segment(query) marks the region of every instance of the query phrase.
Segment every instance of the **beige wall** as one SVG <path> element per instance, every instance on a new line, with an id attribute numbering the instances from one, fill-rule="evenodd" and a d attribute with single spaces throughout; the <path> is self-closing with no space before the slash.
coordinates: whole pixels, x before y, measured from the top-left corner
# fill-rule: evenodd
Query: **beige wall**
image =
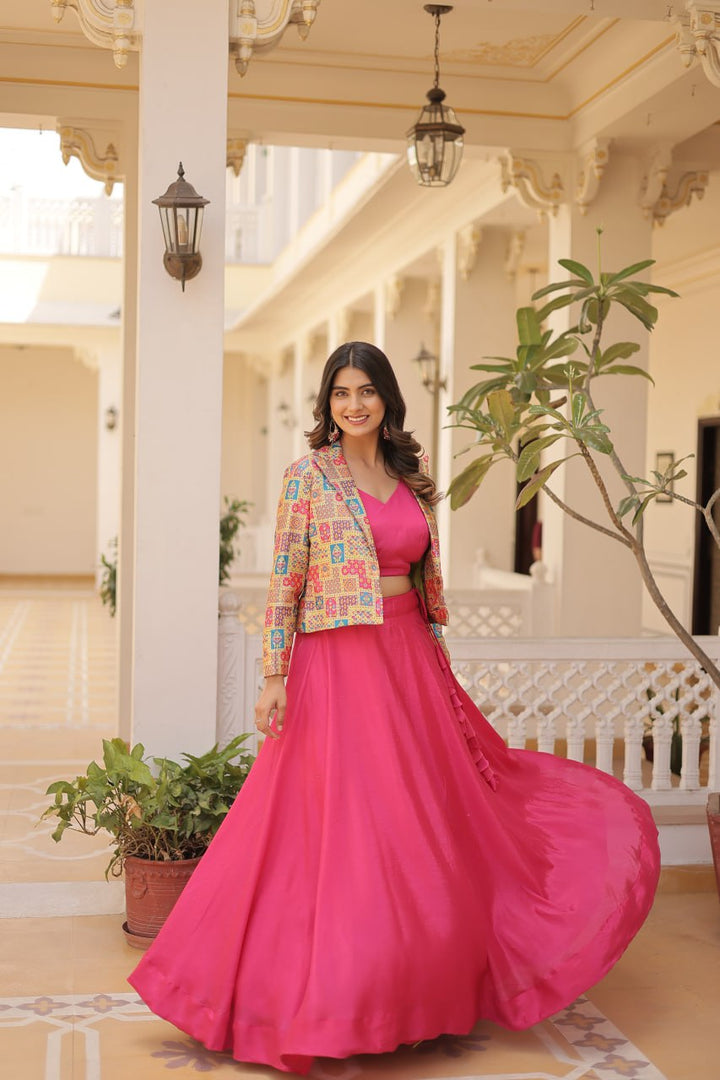
<path id="1" fill-rule="evenodd" d="M 720 414 L 720 349 L 717 326 L 717 313 L 720 308 L 720 247 L 718 229 L 720 218 L 720 173 L 713 173 L 704 199 L 673 215 L 654 236 L 654 281 L 673 288 L 681 294 L 680 299 L 659 301 L 660 318 L 651 340 L 650 369 L 657 385 L 650 392 L 647 469 L 654 468 L 656 451 L 673 451 L 677 458 L 696 453 L 698 418 Z M 696 514 L 690 507 L 674 504 L 651 505 L 646 513 L 646 543 L 658 582 L 679 617 L 689 625 L 691 614 L 692 576 Z M 696 470 L 694 457 L 684 464 L 689 475 L 676 486 L 680 494 L 695 498 Z M 666 631 L 666 625 L 646 596 L 643 623 L 650 628 Z"/>
<path id="2" fill-rule="evenodd" d="M 267 453 L 269 434 L 267 427 L 267 379 L 252 368 L 242 354 L 225 354 L 223 396 L 223 434 L 221 476 L 221 495 L 248 501 L 253 504 L 245 520 L 249 524 L 258 522 L 264 514 L 267 485 Z"/>
<path id="3" fill-rule="evenodd" d="M 0 534 L 0 574 L 94 574 L 95 550 L 97 445 L 97 375 L 75 360 L 70 349 L 29 346 L 24 348 L 0 347 L 0 504 L 3 513 Z"/>

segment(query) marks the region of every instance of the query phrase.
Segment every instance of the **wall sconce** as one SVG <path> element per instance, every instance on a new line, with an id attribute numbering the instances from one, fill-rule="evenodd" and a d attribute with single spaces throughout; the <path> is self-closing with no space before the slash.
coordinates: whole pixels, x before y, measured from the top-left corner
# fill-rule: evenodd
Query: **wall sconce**
<path id="1" fill-rule="evenodd" d="M 432 432 L 431 459 L 432 465 L 436 468 L 439 441 L 440 391 L 447 389 L 447 380 L 440 377 L 440 357 L 430 353 L 422 343 L 419 352 L 413 359 L 411 363 L 418 363 L 422 383 L 432 396 Z"/>
<path id="2" fill-rule="evenodd" d="M 464 128 L 459 124 L 453 108 L 443 104 L 446 95 L 439 85 L 439 29 L 441 16 L 453 10 L 451 5 L 425 4 L 423 9 L 435 18 L 434 73 L 434 85 L 427 95 L 429 103 L 423 107 L 416 123 L 407 133 L 407 154 L 409 167 L 417 183 L 423 186 L 447 186 L 455 176 L 462 159 Z"/>
<path id="3" fill-rule="evenodd" d="M 181 161 L 178 168 L 178 179 L 170 184 L 165 194 L 152 201 L 159 208 L 165 244 L 164 266 L 171 276 L 181 281 L 184 292 L 185 282 L 198 274 L 203 263 L 199 248 L 204 207 L 210 202 L 198 194 L 190 183 L 184 180 L 184 171 Z"/>
<path id="4" fill-rule="evenodd" d="M 114 430 L 117 426 L 119 416 L 118 409 L 114 406 L 110 406 L 105 410 L 104 417 L 105 426 L 106 430 L 110 431 Z"/>

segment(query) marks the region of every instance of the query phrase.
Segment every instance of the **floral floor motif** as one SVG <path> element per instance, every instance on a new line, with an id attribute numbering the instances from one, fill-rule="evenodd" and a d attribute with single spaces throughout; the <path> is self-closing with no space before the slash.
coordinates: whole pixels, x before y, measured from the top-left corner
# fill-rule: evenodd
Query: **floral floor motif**
<path id="1" fill-rule="evenodd" d="M 274 1070 L 235 1062 L 229 1055 L 211 1052 L 155 1017 L 134 993 L 99 993 L 91 995 L 56 995 L 0 999 L 0 1026 L 6 1063 L 1 1074 L 8 1080 L 119 1080 L 120 1076 L 134 1075 L 141 1080 L 171 1076 L 186 1077 L 207 1073 L 220 1080 L 224 1077 L 280 1077 Z M 312 1080 L 444 1080 L 447 1076 L 460 1080 L 669 1080 L 594 1006 L 583 997 L 566 1010 L 528 1032 L 511 1033 L 482 1022 L 468 1036 L 446 1036 L 386 1055 L 359 1056 L 343 1060 L 318 1059 L 311 1072 Z"/>

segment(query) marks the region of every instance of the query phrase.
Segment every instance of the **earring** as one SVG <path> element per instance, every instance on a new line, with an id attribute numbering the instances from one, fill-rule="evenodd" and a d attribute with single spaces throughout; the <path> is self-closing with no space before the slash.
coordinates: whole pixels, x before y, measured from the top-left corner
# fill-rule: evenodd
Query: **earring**
<path id="1" fill-rule="evenodd" d="M 337 425 L 332 418 L 329 426 L 328 437 L 328 441 L 331 446 L 336 442 L 339 437 L 340 432 Z"/>
<path id="2" fill-rule="evenodd" d="M 383 439 L 389 441 L 391 438 L 391 433 L 386 423 L 382 429 L 382 433 Z"/>

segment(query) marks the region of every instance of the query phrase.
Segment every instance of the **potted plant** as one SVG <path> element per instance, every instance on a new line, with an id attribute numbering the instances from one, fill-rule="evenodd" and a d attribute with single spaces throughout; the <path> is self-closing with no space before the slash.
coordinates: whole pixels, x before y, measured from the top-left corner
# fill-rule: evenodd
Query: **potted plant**
<path id="1" fill-rule="evenodd" d="M 59 780 L 49 786 L 46 794 L 54 796 L 53 804 L 42 813 L 42 819 L 54 817 L 59 820 L 52 839 L 59 842 L 67 829 L 94 835 L 104 830 L 110 838 L 111 857 L 104 875 L 120 876 L 124 870 L 127 920 L 123 927 L 129 944 L 143 949 L 152 941 L 227 813 L 250 770 L 255 756 L 242 745 L 249 736 L 243 733 L 221 750 L 217 745 L 200 757 L 183 754 L 184 764 L 160 757 L 145 759 L 142 743 L 131 748 L 121 739 L 103 740 L 103 766 L 91 761 L 85 773 L 71 781 Z"/>

